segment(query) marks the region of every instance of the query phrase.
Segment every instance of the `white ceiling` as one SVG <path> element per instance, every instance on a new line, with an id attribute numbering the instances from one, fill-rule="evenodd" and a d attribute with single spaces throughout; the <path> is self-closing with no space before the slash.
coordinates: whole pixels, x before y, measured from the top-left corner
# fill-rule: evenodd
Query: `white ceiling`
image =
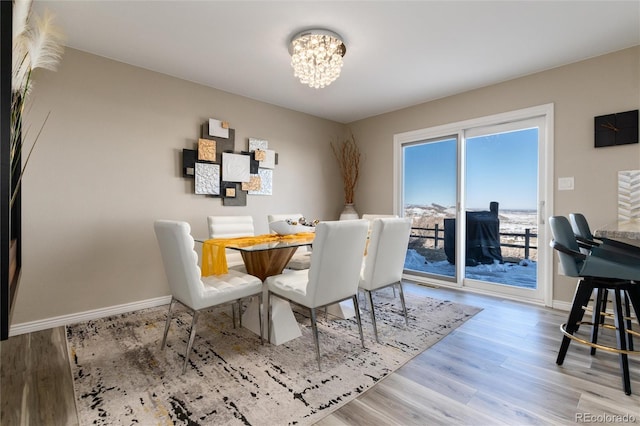
<path id="1" fill-rule="evenodd" d="M 39 15 L 45 7 L 55 14 L 55 22 L 64 32 L 70 47 L 276 105 L 343 123 L 349 122 L 489 85 L 640 44 L 640 1 L 287 1 L 86 1 L 40 1 L 33 6 Z M 347 47 L 342 74 L 336 82 L 323 89 L 313 89 L 301 84 L 293 76 L 287 44 L 293 34 L 312 27 L 326 28 L 341 34 Z"/>

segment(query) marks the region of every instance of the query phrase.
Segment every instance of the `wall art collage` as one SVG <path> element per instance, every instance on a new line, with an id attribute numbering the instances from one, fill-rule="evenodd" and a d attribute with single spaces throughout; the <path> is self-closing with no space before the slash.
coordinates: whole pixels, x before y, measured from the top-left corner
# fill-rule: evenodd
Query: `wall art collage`
<path id="1" fill-rule="evenodd" d="M 247 206 L 247 195 L 272 195 L 273 185 L 273 171 L 278 161 L 278 154 L 274 151 L 268 149 L 268 141 L 263 139 L 249 138 L 247 151 L 235 152 L 235 129 L 229 128 L 229 123 L 216 119 L 211 119 L 201 125 L 201 135 L 194 149 L 183 149 L 183 176 L 194 179 L 194 194 L 221 198 L 223 206 Z"/>

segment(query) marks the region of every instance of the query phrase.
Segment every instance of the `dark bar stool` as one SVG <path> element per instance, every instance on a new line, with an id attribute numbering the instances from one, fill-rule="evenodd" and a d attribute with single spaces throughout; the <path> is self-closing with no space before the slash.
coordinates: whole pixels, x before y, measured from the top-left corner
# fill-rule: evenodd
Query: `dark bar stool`
<path id="1" fill-rule="evenodd" d="M 592 248 L 589 254 L 582 253 L 574 232 L 567 218 L 560 216 L 553 216 L 549 221 L 554 238 L 551 245 L 558 253 L 564 274 L 579 279 L 567 323 L 561 325 L 563 337 L 556 363 L 562 365 L 570 343 L 573 340 L 592 347 L 592 354 L 599 349 L 619 354 L 619 359 L 624 391 L 627 395 L 631 395 L 631 388 L 628 361 L 628 355 L 639 355 L 640 351 L 633 351 L 633 335 L 640 336 L 637 332 L 631 329 L 631 305 L 635 313 L 637 322 L 640 309 L 640 285 L 635 282 L 640 279 L 640 263 L 637 258 L 597 247 Z M 603 302 L 610 293 L 613 297 L 613 315 L 614 325 L 606 327 L 616 329 L 616 347 L 598 343 L 598 329 L 605 326 L 602 318 L 606 314 Z M 596 293 L 592 322 L 582 321 L 594 289 Z M 574 335 L 581 325 L 588 325 L 593 327 L 590 341 Z"/>
<path id="2" fill-rule="evenodd" d="M 624 255 L 637 257 L 640 264 L 640 247 L 619 241 L 606 238 L 597 238 L 592 234 L 590 226 L 585 216 L 581 213 L 573 213 L 569 215 L 570 223 L 578 243 L 581 248 L 588 253 L 592 248 L 599 247 L 607 252 L 599 252 L 612 256 L 614 261 L 617 255 L 623 254 Z M 597 336 L 599 325 L 603 325 L 607 316 L 606 309 L 609 293 L 606 289 L 598 289 L 596 297 L 596 310 L 594 310 L 593 318 L 594 326 L 592 343 L 597 343 Z M 628 330 L 631 330 L 632 324 L 630 316 L 630 301 L 626 292 L 624 294 L 624 302 L 626 317 L 626 325 Z M 630 339 L 628 349 L 633 350 L 633 340 Z M 596 347 L 591 347 L 591 354 L 594 355 L 596 351 Z"/>
<path id="3" fill-rule="evenodd" d="M 573 231 L 580 245 L 590 248 L 597 247 L 621 254 L 638 257 L 640 261 L 640 247 L 630 244 L 608 238 L 597 238 L 592 234 L 591 229 L 585 216 L 580 213 L 572 213 L 569 217 Z"/>

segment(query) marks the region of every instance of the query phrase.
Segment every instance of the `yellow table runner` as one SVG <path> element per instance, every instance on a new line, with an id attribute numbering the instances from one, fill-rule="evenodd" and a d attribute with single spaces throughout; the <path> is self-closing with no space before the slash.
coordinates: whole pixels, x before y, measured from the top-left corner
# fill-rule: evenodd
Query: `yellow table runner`
<path id="1" fill-rule="evenodd" d="M 244 247 L 249 246 L 266 243 L 284 241 L 306 240 L 316 235 L 313 233 L 298 233 L 296 234 L 286 235 L 268 234 L 246 237 L 209 239 L 203 242 L 202 253 L 202 261 L 201 272 L 202 276 L 219 275 L 228 273 L 228 269 L 225 252 L 227 245 L 231 245 Z"/>

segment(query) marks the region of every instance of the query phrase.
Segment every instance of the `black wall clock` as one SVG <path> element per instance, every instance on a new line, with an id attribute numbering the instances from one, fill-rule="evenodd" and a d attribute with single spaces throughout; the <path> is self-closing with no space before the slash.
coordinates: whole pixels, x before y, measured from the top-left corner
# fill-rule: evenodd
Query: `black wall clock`
<path id="1" fill-rule="evenodd" d="M 618 113 L 599 116 L 594 117 L 595 147 L 602 147 L 629 144 L 638 143 L 639 139 L 639 128 L 638 126 L 639 110 Z"/>

